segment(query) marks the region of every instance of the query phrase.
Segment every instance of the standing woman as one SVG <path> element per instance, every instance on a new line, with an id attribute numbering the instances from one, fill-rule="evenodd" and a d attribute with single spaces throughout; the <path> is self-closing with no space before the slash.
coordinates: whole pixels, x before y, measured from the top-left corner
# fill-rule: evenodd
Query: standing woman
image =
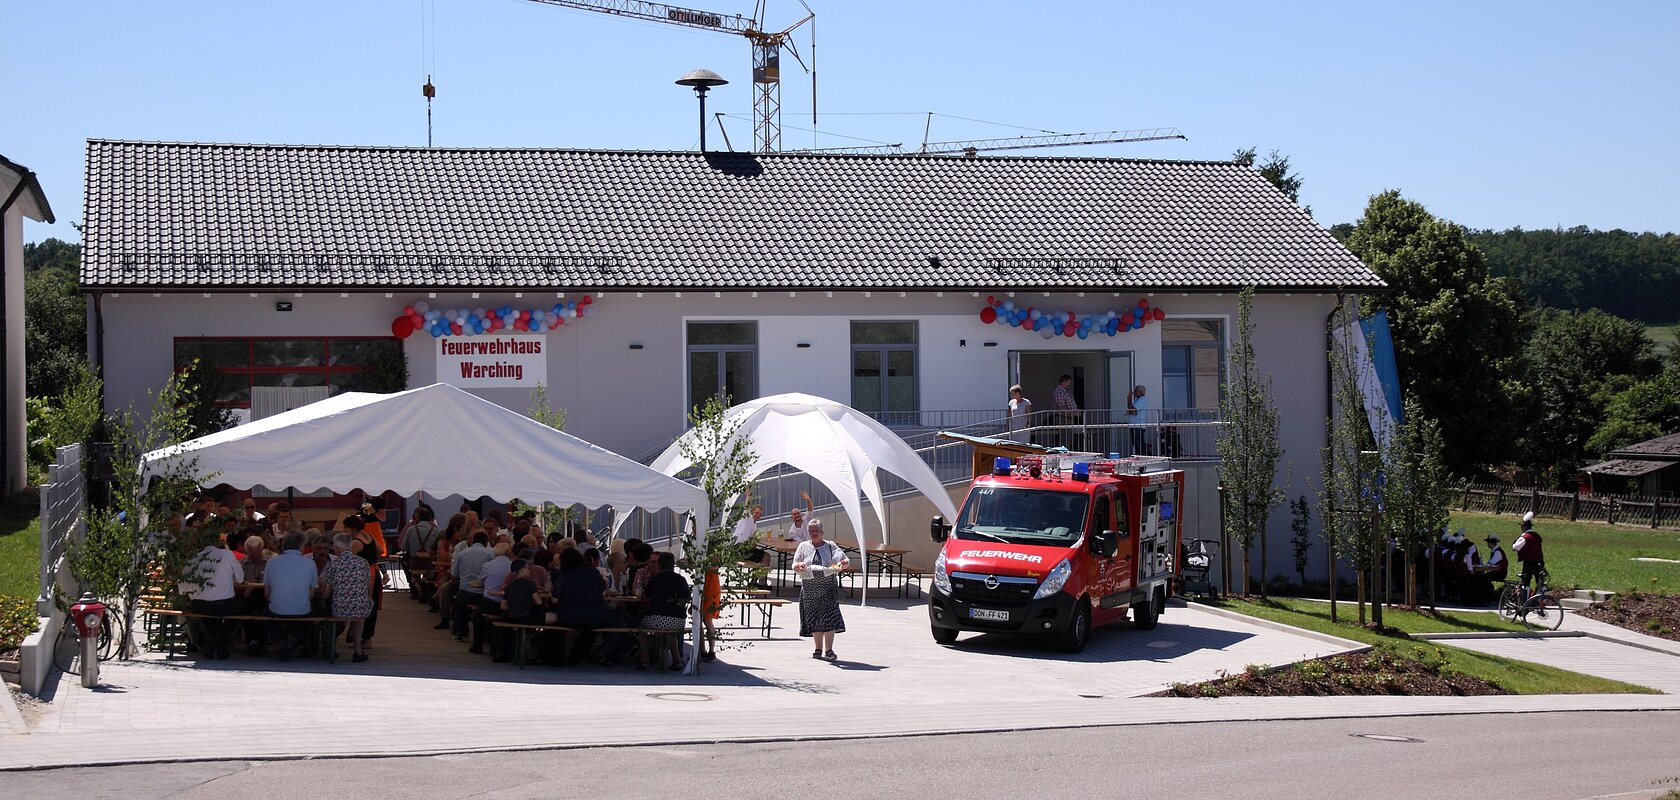
<path id="1" fill-rule="evenodd" d="M 800 636 L 813 638 L 815 648 L 812 657 L 832 662 L 837 658 L 832 647 L 834 634 L 846 631 L 839 605 L 840 584 L 836 573 L 849 568 L 849 560 L 836 544 L 826 541 L 821 521 L 813 517 L 806 526 L 810 538 L 796 549 L 793 566 L 797 577 L 801 582 L 800 617 Z"/>
<path id="2" fill-rule="evenodd" d="M 1022 387 L 1017 384 L 1009 387 L 1008 393 L 1009 399 L 1007 409 L 1007 429 L 1010 434 L 1015 434 L 1028 428 L 1033 408 L 1032 402 L 1024 396 Z"/>
<path id="3" fill-rule="evenodd" d="M 370 592 L 371 576 L 364 559 L 351 553 L 352 539 L 348 533 L 338 532 L 331 535 L 333 556 L 321 574 L 322 591 L 330 600 L 331 616 L 349 619 L 347 635 L 354 648 L 353 662 L 365 662 L 367 658 L 361 633 L 367 617 L 374 611 L 374 604 Z"/>
<path id="4" fill-rule="evenodd" d="M 379 613 L 381 607 L 383 578 L 378 565 L 384 554 L 383 537 L 374 535 L 369 529 L 378 530 L 376 521 L 370 525 L 367 518 L 352 514 L 345 518 L 343 525 L 352 539 L 352 552 L 363 559 L 369 573 L 369 598 L 372 603 L 372 610 L 361 629 L 360 649 L 365 649 L 369 647 L 376 631 Z"/>

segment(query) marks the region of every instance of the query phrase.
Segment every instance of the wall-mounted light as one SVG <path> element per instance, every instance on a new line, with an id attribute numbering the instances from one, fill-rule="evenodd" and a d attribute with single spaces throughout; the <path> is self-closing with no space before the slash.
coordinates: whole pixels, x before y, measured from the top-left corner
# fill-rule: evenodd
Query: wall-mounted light
<path id="1" fill-rule="evenodd" d="M 759 292 L 755 290 L 750 293 L 750 297 L 755 299 L 759 297 Z"/>
<path id="2" fill-rule="evenodd" d="M 471 292 L 471 299 L 480 299 L 480 292 Z"/>
<path id="3" fill-rule="evenodd" d="M 521 292 L 516 292 L 514 295 L 516 299 L 522 299 L 523 297 L 523 293 Z"/>
<path id="4" fill-rule="evenodd" d="M 640 350 L 644 349 L 644 345 L 641 343 L 632 343 L 627 347 L 631 350 Z"/>
<path id="5" fill-rule="evenodd" d="M 673 293 L 674 298 L 676 298 L 680 299 L 682 296 L 682 292 L 678 291 Z"/>
<path id="6" fill-rule="evenodd" d="M 959 347 L 966 347 L 966 339 L 960 339 L 959 342 Z"/>
<path id="7" fill-rule="evenodd" d="M 275 310 L 278 312 L 291 312 L 293 309 L 293 303 L 286 301 L 279 301 L 275 303 Z"/>
<path id="8" fill-rule="evenodd" d="M 824 292 L 825 298 L 832 298 L 833 296 L 833 291 L 826 291 Z"/>
<path id="9" fill-rule="evenodd" d="M 999 344 L 994 341 L 988 341 L 983 343 L 983 347 L 995 347 Z"/>
<path id="10" fill-rule="evenodd" d="M 249 293 L 249 298 L 256 298 L 258 297 L 258 293 L 254 292 Z"/>
<path id="11" fill-rule="evenodd" d="M 862 292 L 863 297 L 867 299 L 872 297 L 872 292 L 868 291 Z"/>
<path id="12" fill-rule="evenodd" d="M 341 299 L 347 299 L 349 295 L 347 292 L 341 292 L 339 295 Z M 208 293 L 206 296 L 209 297 Z"/>
<path id="13" fill-rule="evenodd" d="M 796 344 L 796 348 L 803 349 L 810 348 L 812 343 L 806 342 L 800 342 Z"/>
<path id="14" fill-rule="evenodd" d="M 201 296 L 207 299 L 212 297 L 212 294 L 208 292 L 204 292 Z"/>
<path id="15" fill-rule="evenodd" d="M 393 299 L 394 294 L 390 292 L 386 292 L 384 295 L 385 299 Z M 257 296 L 253 292 L 253 297 Z"/>
<path id="16" fill-rule="evenodd" d="M 721 292 L 717 291 L 714 291 L 713 295 L 714 299 L 720 299 L 721 297 Z"/>
<path id="17" fill-rule="evenodd" d="M 159 298 L 161 297 L 161 293 L 157 293 L 153 292 L 151 296 L 154 298 Z"/>
<path id="18" fill-rule="evenodd" d="M 639 299 L 644 297 L 644 292 L 639 291 L 635 293 L 635 297 Z M 565 293 L 559 293 L 558 297 L 563 297 Z"/>
<path id="19" fill-rule="evenodd" d="M 428 299 L 437 299 L 437 293 L 435 292 L 428 292 Z"/>
<path id="20" fill-rule="evenodd" d="M 793 291 L 790 291 L 787 293 L 789 298 L 794 298 L 797 296 L 797 292 Z"/>

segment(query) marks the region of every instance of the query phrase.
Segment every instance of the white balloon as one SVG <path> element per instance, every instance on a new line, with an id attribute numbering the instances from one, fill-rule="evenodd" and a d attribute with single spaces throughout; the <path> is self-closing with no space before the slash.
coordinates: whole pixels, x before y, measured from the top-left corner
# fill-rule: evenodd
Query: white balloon
<path id="1" fill-rule="evenodd" d="M 414 309 L 422 314 L 426 314 L 429 308 L 429 304 L 424 301 L 420 301 L 413 304 Z"/>

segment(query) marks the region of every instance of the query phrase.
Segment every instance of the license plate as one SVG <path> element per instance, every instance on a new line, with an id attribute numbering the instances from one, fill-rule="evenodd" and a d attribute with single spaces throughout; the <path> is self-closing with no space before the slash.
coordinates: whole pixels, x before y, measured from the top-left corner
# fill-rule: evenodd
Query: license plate
<path id="1" fill-rule="evenodd" d="M 977 620 L 996 621 L 1007 622 L 1010 618 L 1009 612 L 1005 610 L 997 610 L 977 608 L 970 608 L 970 617 Z"/>

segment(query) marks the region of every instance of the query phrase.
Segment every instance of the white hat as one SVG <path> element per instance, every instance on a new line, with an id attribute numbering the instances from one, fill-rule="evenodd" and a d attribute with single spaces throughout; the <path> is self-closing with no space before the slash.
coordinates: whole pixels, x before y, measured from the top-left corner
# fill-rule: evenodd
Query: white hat
<path id="1" fill-rule="evenodd" d="M 1530 512 L 1526 512 L 1522 518 L 1522 522 L 1527 523 L 1532 523 L 1535 515 L 1533 511 L 1528 511 Z"/>

